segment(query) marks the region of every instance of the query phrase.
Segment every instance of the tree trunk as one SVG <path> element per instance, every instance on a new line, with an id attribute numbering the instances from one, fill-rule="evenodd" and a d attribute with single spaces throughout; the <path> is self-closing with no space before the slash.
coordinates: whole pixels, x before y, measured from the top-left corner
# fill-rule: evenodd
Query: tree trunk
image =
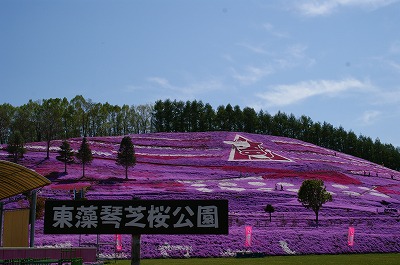
<path id="1" fill-rule="evenodd" d="M 320 212 L 316 211 L 315 210 L 316 218 L 316 225 L 318 228 L 318 213 Z"/>
<path id="2" fill-rule="evenodd" d="M 271 223 L 271 213 L 269 213 L 270 221 Z"/>
<path id="3" fill-rule="evenodd" d="M 64 157 L 64 173 L 67 174 L 67 156 L 65 152 Z"/>
<path id="4" fill-rule="evenodd" d="M 128 177 L 128 166 L 125 166 L 125 178 L 127 181 Z"/>
<path id="5" fill-rule="evenodd" d="M 47 151 L 46 149 L 47 152 L 46 159 L 49 159 L 49 155 L 50 143 L 52 141 L 48 140 L 47 143 Z"/>

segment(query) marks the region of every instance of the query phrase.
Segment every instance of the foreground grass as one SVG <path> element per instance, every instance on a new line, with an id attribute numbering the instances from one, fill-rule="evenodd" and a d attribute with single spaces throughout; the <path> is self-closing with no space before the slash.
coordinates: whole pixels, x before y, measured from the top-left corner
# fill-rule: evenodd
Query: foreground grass
<path id="1" fill-rule="evenodd" d="M 200 258 L 178 259 L 145 259 L 140 262 L 141 265 L 244 265 L 242 264 L 251 265 L 290 265 L 294 264 L 317 265 L 323 264 L 332 265 L 391 265 L 400 265 L 400 253 L 395 254 L 361 254 L 339 255 L 317 255 L 295 256 L 274 256 L 262 258 Z M 116 261 L 110 261 L 109 265 L 130 265 L 130 260 L 118 260 Z"/>

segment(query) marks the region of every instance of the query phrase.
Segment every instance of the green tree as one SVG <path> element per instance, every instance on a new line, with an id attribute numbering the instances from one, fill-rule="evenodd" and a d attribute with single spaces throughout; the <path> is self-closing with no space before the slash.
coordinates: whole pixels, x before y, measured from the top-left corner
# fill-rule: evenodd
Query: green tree
<path id="1" fill-rule="evenodd" d="M 92 152 L 85 136 L 83 139 L 80 147 L 77 154 L 76 153 L 76 158 L 79 160 L 82 165 L 83 174 L 82 177 L 85 177 L 85 165 L 89 165 L 92 162 L 93 158 Z"/>
<path id="2" fill-rule="evenodd" d="M 259 120 L 257 116 L 257 114 L 253 108 L 245 107 L 243 110 L 243 129 L 245 132 L 254 133 L 258 131 L 259 124 Z"/>
<path id="3" fill-rule="evenodd" d="M 309 142 L 311 141 L 311 128 L 313 124 L 313 122 L 310 117 L 303 115 L 302 115 L 299 120 L 300 132 L 299 139 L 304 141 Z"/>
<path id="4" fill-rule="evenodd" d="M 308 209 L 312 209 L 316 216 L 316 224 L 318 227 L 318 215 L 319 211 L 323 204 L 329 201 L 332 201 L 332 195 L 327 191 L 323 181 L 318 179 L 312 179 L 308 180 L 304 180 L 298 192 L 298 200 L 302 205 Z"/>
<path id="5" fill-rule="evenodd" d="M 272 130 L 272 116 L 267 112 L 265 112 L 262 110 L 261 109 L 257 115 L 259 124 L 259 128 L 258 133 L 265 134 L 271 134 Z"/>
<path id="6" fill-rule="evenodd" d="M 233 109 L 234 115 L 233 113 L 234 121 L 233 130 L 239 132 L 243 131 L 248 132 L 244 128 L 246 124 L 245 117 L 246 119 L 244 111 L 242 111 L 238 105 L 235 105 Z"/>
<path id="7" fill-rule="evenodd" d="M 24 140 L 21 133 L 19 131 L 15 131 L 15 132 L 11 134 L 6 150 L 10 155 L 14 163 L 17 163 L 20 158 L 22 158 L 26 150 L 24 147 Z"/>
<path id="8" fill-rule="evenodd" d="M 62 116 L 63 112 L 62 107 L 62 100 L 58 98 L 56 99 L 51 99 L 43 100 L 42 104 L 40 107 L 41 112 L 40 125 L 40 130 L 43 137 L 47 144 L 46 153 L 46 159 L 49 159 L 50 147 L 52 140 L 59 136 L 62 128 Z"/>
<path id="9" fill-rule="evenodd" d="M 70 102 L 71 107 L 72 105 L 73 111 L 73 118 L 74 116 L 73 122 L 74 134 L 76 135 L 80 135 L 87 136 L 88 115 L 88 111 L 89 107 L 91 104 L 87 101 L 85 99 L 82 95 L 76 95 Z"/>
<path id="10" fill-rule="evenodd" d="M 125 179 L 128 179 L 128 168 L 133 166 L 136 164 L 136 160 L 134 146 L 132 141 L 130 137 L 129 136 L 125 136 L 121 141 L 117 156 L 116 165 L 120 165 L 125 167 Z"/>
<path id="11" fill-rule="evenodd" d="M 212 131 L 216 129 L 215 123 L 216 115 L 214 110 L 210 104 L 208 102 L 204 107 L 204 131 Z"/>
<path id="12" fill-rule="evenodd" d="M 38 103 L 30 100 L 29 103 L 16 108 L 15 111 L 11 126 L 11 131 L 16 132 L 14 131 L 19 131 L 26 142 L 41 141 L 40 134 L 38 130 L 38 120 L 36 115 L 35 115 L 37 107 L 38 107 Z"/>
<path id="13" fill-rule="evenodd" d="M 269 213 L 270 221 L 271 223 L 271 214 L 275 211 L 274 207 L 270 204 L 268 204 L 264 207 L 264 211 L 268 213 Z"/>
<path id="14" fill-rule="evenodd" d="M 224 105 L 219 105 L 221 106 L 218 106 L 216 111 L 215 114 L 215 118 L 216 130 L 223 131 L 227 131 L 228 126 L 227 124 L 227 120 L 228 120 L 226 112 L 225 107 Z"/>
<path id="15" fill-rule="evenodd" d="M 191 132 L 192 130 L 192 117 L 190 117 L 194 114 L 192 114 L 191 103 L 190 101 L 186 101 L 183 106 L 182 117 L 183 122 L 183 126 L 182 131 L 185 132 Z"/>
<path id="16" fill-rule="evenodd" d="M 15 109 L 11 104 L 6 103 L 1 105 L 0 106 L 0 144 L 3 144 L 7 142 L 9 136 L 12 119 L 13 115 L 14 115 Z"/>
<path id="17" fill-rule="evenodd" d="M 69 164 L 73 162 L 74 160 L 74 154 L 72 149 L 70 146 L 69 142 L 66 140 L 65 139 L 62 143 L 58 152 L 59 154 L 60 155 L 56 157 L 57 159 L 58 160 L 64 162 L 64 173 L 68 174 L 67 173 L 67 164 Z"/>

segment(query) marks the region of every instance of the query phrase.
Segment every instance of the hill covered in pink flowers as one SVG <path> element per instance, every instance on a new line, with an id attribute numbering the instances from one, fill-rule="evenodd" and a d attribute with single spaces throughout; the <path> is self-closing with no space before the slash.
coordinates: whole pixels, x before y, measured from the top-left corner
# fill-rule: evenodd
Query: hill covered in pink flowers
<path id="1" fill-rule="evenodd" d="M 229 235 L 142 235 L 142 258 L 165 257 L 216 257 L 233 256 L 240 252 L 261 252 L 267 255 L 281 255 L 329 253 L 400 252 L 400 219 L 398 213 L 386 213 L 385 209 L 400 209 L 400 172 L 348 155 L 289 138 L 234 132 L 205 132 L 201 133 L 161 133 L 130 135 L 135 146 L 137 163 L 129 172 L 129 179 L 125 181 L 125 172 L 123 167 L 116 165 L 115 159 L 122 137 L 105 137 L 87 138 L 95 160 L 85 170 L 86 177 L 82 178 L 82 166 L 78 164 L 68 165 L 68 174 L 63 174 L 64 164 L 56 159 L 61 141 L 52 141 L 50 160 L 46 160 L 46 142 L 26 143 L 27 152 L 21 164 L 38 172 L 51 180 L 52 184 L 43 188 L 39 193 L 39 197 L 57 199 L 72 199 L 73 190 L 84 190 L 87 199 L 119 199 L 130 200 L 134 196 L 143 199 L 227 199 L 229 203 Z M 114 255 L 114 235 L 102 235 L 98 238 L 93 235 L 43 235 L 43 220 L 39 219 L 36 226 L 36 246 L 61 245 L 65 246 L 92 245 L 97 241 L 104 243 L 98 248 L 102 256 Z M 298 189 L 304 179 L 323 179 L 327 189 L 333 196 L 333 201 L 323 205 L 319 216 L 320 220 L 318 229 L 314 224 L 315 214 L 304 208 L 297 200 Z M 130 257 L 130 235 L 122 235 L 123 249 L 119 256 Z M 245 247 L 245 228 L 249 224 L 253 229 L 251 247 Z M 347 246 L 347 233 L 350 225 L 355 228 L 354 246 Z M 271 222 L 263 207 L 270 203 L 275 209 Z M 77 151 L 83 139 L 69 139 L 72 148 Z M 0 159 L 7 159 L 7 153 L 0 150 Z M 5 207 L 13 207 L 11 202 Z"/>

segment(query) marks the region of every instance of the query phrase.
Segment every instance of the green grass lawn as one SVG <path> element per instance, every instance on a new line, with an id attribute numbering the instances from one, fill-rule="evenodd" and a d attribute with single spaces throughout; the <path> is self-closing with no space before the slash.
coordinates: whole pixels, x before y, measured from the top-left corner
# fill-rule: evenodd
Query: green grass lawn
<path id="1" fill-rule="evenodd" d="M 262 258 L 200 258 L 178 259 L 145 259 L 140 262 L 141 265 L 215 265 L 262 265 L 290 265 L 294 264 L 317 265 L 396 265 L 400 265 L 400 253 L 395 254 L 362 254 L 340 255 L 317 255 L 295 256 L 274 256 Z M 109 262 L 110 265 L 130 265 L 130 260 L 119 260 Z"/>

